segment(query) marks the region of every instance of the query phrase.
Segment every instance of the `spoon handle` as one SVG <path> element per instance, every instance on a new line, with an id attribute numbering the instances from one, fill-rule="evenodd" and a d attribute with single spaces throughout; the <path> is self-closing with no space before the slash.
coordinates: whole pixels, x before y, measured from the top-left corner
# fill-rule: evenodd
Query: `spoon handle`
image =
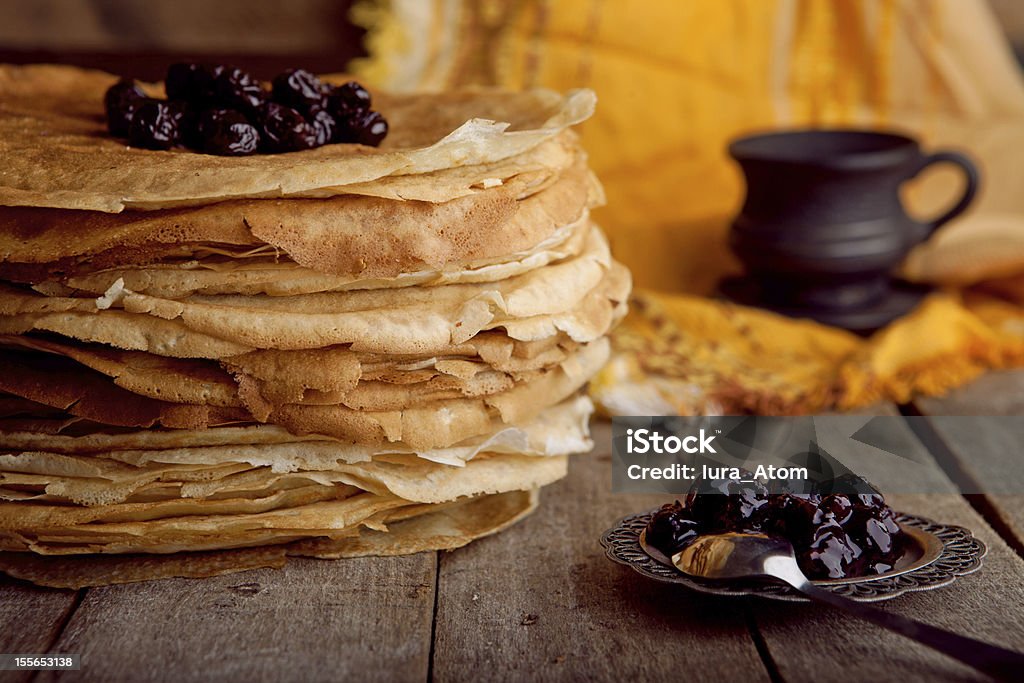
<path id="1" fill-rule="evenodd" d="M 906 636 L 963 662 L 999 680 L 1019 680 L 1024 670 L 1024 654 L 1019 653 L 923 623 L 852 600 L 815 586 L 808 582 L 798 585 L 794 582 L 793 587 L 813 599 L 842 609 L 856 616 Z"/>

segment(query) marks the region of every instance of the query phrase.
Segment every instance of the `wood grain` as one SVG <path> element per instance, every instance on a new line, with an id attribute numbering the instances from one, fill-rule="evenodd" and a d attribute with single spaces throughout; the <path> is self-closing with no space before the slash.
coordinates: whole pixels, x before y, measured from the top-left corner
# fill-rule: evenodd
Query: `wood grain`
<path id="1" fill-rule="evenodd" d="M 966 476 L 965 487 L 970 486 L 969 493 L 981 493 L 987 503 L 986 515 L 995 517 L 992 522 L 1018 550 L 1024 548 L 1024 470 L 1021 449 L 1024 442 L 1024 416 L 962 416 L 928 418 L 932 427 L 955 458 L 957 466 Z"/>
<path id="2" fill-rule="evenodd" d="M 544 491 L 540 511 L 512 529 L 441 557 L 433 673 L 435 681 L 488 680 L 581 680 L 604 681 L 641 680 L 766 680 L 768 676 L 745 624 L 740 601 L 719 601 L 675 587 L 654 583 L 606 559 L 598 542 L 601 533 L 623 516 L 665 503 L 666 496 L 610 494 L 610 426 L 606 423 L 595 424 L 596 453 L 574 459 L 568 478 Z"/>
<path id="3" fill-rule="evenodd" d="M 1021 465 L 1021 446 L 1024 442 L 1024 370 L 991 372 L 941 397 L 923 398 L 915 401 L 915 407 L 923 414 L 931 417 L 929 423 L 955 458 L 957 467 L 968 477 L 967 485 L 973 485 L 984 494 L 983 506 L 987 517 L 1020 553 L 1024 546 L 1024 469 Z"/>
<path id="4" fill-rule="evenodd" d="M 753 606 L 753 615 L 773 661 L 783 680 L 798 681 L 988 680 L 971 669 L 907 639 L 823 606 L 765 603 Z M 1024 604 L 1024 564 L 947 481 L 944 493 L 886 495 L 890 503 L 897 509 L 968 527 L 990 547 L 983 569 L 941 589 L 902 596 L 881 604 L 882 607 L 957 632 L 1024 651 L 1024 623 L 1021 619 L 1020 605 Z M 930 457 L 924 447 L 911 436 L 908 426 L 902 442 L 915 451 L 908 455 L 919 462 Z M 875 481 L 885 492 L 886 480 Z M 935 464 L 935 482 L 941 476 Z"/>
<path id="5" fill-rule="evenodd" d="M 82 667 L 88 680 L 107 681 L 332 681 L 354 679 L 369 681 L 424 681 L 428 671 L 436 569 L 436 552 L 397 558 L 374 558 L 339 561 L 295 560 L 281 570 L 259 570 L 205 579 L 177 579 L 91 589 L 56 644 L 59 651 L 82 653 Z M 76 679 L 75 673 L 45 672 L 37 680 Z"/>
<path id="6" fill-rule="evenodd" d="M 66 616 L 75 604 L 76 591 L 41 589 L 0 576 L 0 653 L 13 654 L 41 654 L 46 652 L 59 634 L 59 629 Z M 33 672 L 0 671 L 0 683 L 28 681 Z"/>
<path id="7" fill-rule="evenodd" d="M 1024 415 L 1024 370 L 1006 370 L 986 373 L 969 383 L 951 390 L 946 395 L 939 397 L 922 397 L 914 400 L 914 404 L 923 414 L 960 416 L 979 415 Z"/>

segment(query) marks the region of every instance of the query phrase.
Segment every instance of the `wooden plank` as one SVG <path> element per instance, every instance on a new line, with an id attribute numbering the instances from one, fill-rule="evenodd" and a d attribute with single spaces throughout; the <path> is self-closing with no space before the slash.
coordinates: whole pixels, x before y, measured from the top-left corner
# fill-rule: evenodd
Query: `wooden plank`
<path id="1" fill-rule="evenodd" d="M 977 488 L 971 490 L 983 493 L 983 510 L 993 524 L 1019 552 L 1024 546 L 1024 471 L 1021 467 L 1021 445 L 1024 441 L 1024 416 L 963 416 L 953 418 L 929 417 L 929 423 L 955 459 L 956 465 Z"/>
<path id="2" fill-rule="evenodd" d="M 794 681 L 905 680 L 986 679 L 969 668 L 902 637 L 849 617 L 831 608 L 812 605 L 765 603 L 753 606 L 753 616 L 782 679 Z M 945 493 L 887 495 L 888 500 L 897 509 L 927 516 L 942 522 L 967 526 L 989 546 L 990 551 L 982 570 L 939 590 L 903 595 L 881 605 L 887 609 L 970 636 L 1024 651 L 1024 620 L 1021 607 L 1024 602 L 1024 563 L 965 501 L 947 480 Z M 907 427 L 903 439 L 917 461 L 929 456 Z M 885 489 L 885 480 L 875 480 L 878 485 Z"/>
<path id="3" fill-rule="evenodd" d="M 574 459 L 568 478 L 544 491 L 540 511 L 512 529 L 441 557 L 433 673 L 435 681 L 485 680 L 766 680 L 768 676 L 745 623 L 740 602 L 715 600 L 677 587 L 654 583 L 606 559 L 598 542 L 601 533 L 621 517 L 666 503 L 666 496 L 610 494 L 610 425 L 595 424 L 596 453 Z"/>
<path id="4" fill-rule="evenodd" d="M 929 424 L 955 459 L 955 466 L 985 494 L 979 505 L 989 520 L 1019 552 L 1024 548 L 1024 472 L 1020 465 L 1020 451 L 1024 438 L 1024 371 L 1016 370 L 990 373 L 940 398 L 924 398 L 914 402 L 918 411 L 931 417 Z"/>
<path id="5" fill-rule="evenodd" d="M 76 592 L 68 590 L 54 590 L 38 588 L 27 584 L 0 577 L 0 653 L 11 654 L 41 654 L 46 652 L 57 637 L 60 627 L 68 613 L 76 603 Z M 28 681 L 33 672 L 20 672 L 6 671 L 0 673 L 0 683 Z"/>
<path id="6" fill-rule="evenodd" d="M 83 654 L 83 673 L 89 680 L 182 681 L 228 680 L 263 681 L 295 680 L 308 681 L 364 680 L 369 681 L 423 681 L 427 678 L 436 577 L 436 552 L 397 558 L 369 558 L 339 561 L 293 560 L 283 570 L 260 570 L 199 580 L 179 579 L 91 589 L 64 631 L 55 649 Z M 62 677 L 57 673 L 42 673 L 37 680 L 46 681 Z"/>
<path id="7" fill-rule="evenodd" d="M 925 415 L 1024 415 L 1024 370 L 1007 370 L 986 373 L 970 383 L 951 390 L 946 395 L 939 397 L 923 397 L 915 400 L 914 404 Z"/>

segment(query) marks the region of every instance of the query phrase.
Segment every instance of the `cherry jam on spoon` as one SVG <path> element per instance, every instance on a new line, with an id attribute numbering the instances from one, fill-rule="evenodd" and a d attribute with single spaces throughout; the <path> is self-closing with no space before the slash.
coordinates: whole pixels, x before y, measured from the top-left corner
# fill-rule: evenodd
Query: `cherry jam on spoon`
<path id="1" fill-rule="evenodd" d="M 1013 651 L 960 635 L 852 600 L 815 586 L 802 571 L 797 561 L 792 544 L 784 538 L 762 534 L 728 532 L 720 534 L 703 535 L 694 539 L 672 557 L 672 563 L 682 572 L 691 576 L 712 580 L 777 579 L 812 599 L 844 610 L 851 614 L 908 637 L 969 665 L 993 677 L 1004 680 L 1017 680 L 1024 667 L 1024 655 Z"/>

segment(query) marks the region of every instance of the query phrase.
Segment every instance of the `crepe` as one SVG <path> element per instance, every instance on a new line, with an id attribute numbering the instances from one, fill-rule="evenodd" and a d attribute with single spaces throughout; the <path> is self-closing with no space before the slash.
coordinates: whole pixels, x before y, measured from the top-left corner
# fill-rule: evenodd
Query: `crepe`
<path id="1" fill-rule="evenodd" d="M 517 382 L 528 381 L 568 360 L 570 351 L 562 348 L 528 364 L 536 368 L 505 372 L 492 369 L 487 363 L 453 359 L 428 361 L 368 363 L 369 375 L 362 379 L 363 366 L 357 355 L 338 347 L 337 374 L 324 372 L 324 366 L 303 364 L 310 374 L 289 377 L 287 381 L 264 380 L 249 374 L 239 365 L 194 359 L 172 359 L 139 352 L 118 350 L 98 345 L 84 345 L 42 338 L 9 336 L 0 338 L 0 365 L 19 365 L 22 358 L 38 364 L 61 368 L 61 380 L 93 375 L 84 371 L 87 367 L 109 377 L 116 386 L 146 398 L 182 404 L 246 408 L 262 422 L 264 412 L 282 404 L 341 405 L 364 410 L 396 409 L 443 399 L 487 395 L 510 389 Z M 22 353 L 20 348 L 63 356 L 83 366 L 79 367 L 41 356 Z M 19 367 L 14 372 L 23 373 L 25 369 Z M 312 383 L 325 388 L 312 388 Z M 15 350 L 3 351 L 4 346 Z"/>
<path id="2" fill-rule="evenodd" d="M 386 532 L 362 529 L 343 539 L 298 541 L 292 544 L 210 552 L 187 552 L 169 555 L 128 555 L 42 556 L 29 553 L 0 553 L 0 571 L 12 577 L 55 588 L 77 588 L 108 585 L 175 577 L 208 577 L 260 568 L 279 568 L 284 566 L 288 557 L 314 557 L 335 559 L 368 555 L 398 555 L 430 550 L 453 549 L 509 526 L 531 512 L 537 506 L 537 491 L 509 493 L 470 499 L 451 505 L 437 507 L 418 516 L 391 523 Z"/>
<path id="3" fill-rule="evenodd" d="M 143 266 L 166 260 L 196 260 L 220 254 L 223 263 L 284 258 L 319 274 L 354 279 L 390 278 L 423 271 L 443 272 L 508 260 L 509 256 L 533 250 L 563 227 L 581 220 L 586 209 L 604 201 L 600 187 L 580 160 L 547 189 L 518 201 L 508 187 L 491 188 L 468 197 L 440 204 L 418 201 L 397 202 L 365 197 L 339 197 L 322 200 L 236 200 L 188 209 L 113 214 L 40 208 L 0 207 L 0 277 L 25 282 L 41 282 L 55 274 L 80 274 L 127 265 Z"/>
<path id="4" fill-rule="evenodd" d="M 84 396 L 91 391 L 100 392 L 100 401 L 131 400 L 126 391 L 140 395 L 134 408 L 153 407 L 154 414 L 159 413 L 162 403 L 244 408 L 263 421 L 258 412 L 285 404 L 340 405 L 366 410 L 400 409 L 447 398 L 482 396 L 499 393 L 558 369 L 573 371 L 580 365 L 581 344 L 558 344 L 543 354 L 527 359 L 511 359 L 501 364 L 509 371 L 493 370 L 487 363 L 451 357 L 374 362 L 337 346 L 334 352 L 322 351 L 287 381 L 277 381 L 276 375 L 288 373 L 287 359 L 282 369 L 264 367 L 256 358 L 227 359 L 220 364 L 212 361 L 166 358 L 144 353 L 112 349 L 99 345 L 81 345 L 44 338 L 9 336 L 0 338 L 0 368 L 10 368 L 6 378 L 0 379 L 0 390 L 59 409 L 92 401 Z M 336 367 L 337 371 L 318 379 L 316 359 L 325 359 L 319 370 Z M 287 352 L 286 359 L 302 356 L 302 352 Z M 248 374 L 245 365 L 257 374 Z"/>
<path id="5" fill-rule="evenodd" d="M 6 160 L 0 179 L 0 205 L 47 207 L 117 213 L 128 207 L 153 209 L 174 206 L 208 204 L 226 199 L 340 194 L 342 187 L 368 183 L 391 175 L 412 175 L 478 166 L 479 170 L 446 192 L 433 192 L 431 202 L 471 193 L 471 186 L 496 177 L 488 165 L 526 153 L 592 114 L 595 98 L 591 91 L 573 91 L 564 97 L 548 91 L 392 95 L 375 92 L 374 107 L 388 119 L 391 131 L 379 149 L 350 145 L 330 145 L 298 153 L 244 157 L 220 157 L 185 151 L 162 152 L 131 148 L 106 134 L 103 118 L 103 93 L 118 77 L 96 71 L 53 65 L 0 66 L 0 157 Z M 428 184 L 439 190 L 443 187 L 436 177 Z"/>
<path id="6" fill-rule="evenodd" d="M 531 381 L 514 384 L 507 390 L 467 397 L 418 402 L 390 410 L 364 410 L 341 404 L 286 404 L 266 406 L 266 414 L 255 415 L 245 408 L 224 408 L 202 405 L 181 404 L 134 395 L 114 384 L 104 375 L 79 366 L 67 359 L 56 359 L 36 354 L 11 353 L 0 357 L 0 390 L 99 424 L 126 427 L 155 427 L 195 430 L 236 423 L 264 421 L 282 426 L 294 434 L 316 434 L 378 446 L 399 441 L 418 449 L 445 448 L 471 437 L 485 434 L 503 425 L 534 418 L 539 412 L 568 398 L 597 372 L 610 355 L 607 340 L 601 339 L 585 346 L 564 363 L 539 375 Z M 375 401 L 371 393 L 365 401 Z"/>
<path id="7" fill-rule="evenodd" d="M 111 432 L 103 429 L 71 435 L 12 429 L 9 420 L 0 420 L 0 465 L 5 472 L 46 473 L 121 481 L 107 459 L 138 467 L 152 464 L 182 466 L 205 471 L 205 467 L 242 463 L 254 467 L 267 467 L 278 473 L 329 470 L 337 465 L 370 461 L 373 456 L 414 455 L 429 461 L 460 467 L 482 452 L 519 454 L 539 457 L 563 455 L 587 451 L 591 446 L 587 425 L 593 406 L 585 396 L 575 396 L 550 408 L 531 420 L 497 429 L 491 433 L 468 439 L 449 447 L 438 449 L 417 449 L 403 443 L 393 443 L 383 447 L 343 442 L 320 435 L 295 435 L 278 426 L 266 425 L 196 430 L 152 430 Z M 68 459 L 64 456 L 84 455 L 92 459 Z"/>
<path id="8" fill-rule="evenodd" d="M 105 477 L 71 476 L 67 474 L 6 472 L 0 476 L 0 502 L 0 523 L 21 531 L 43 525 L 94 524 L 143 514 L 146 519 L 241 511 L 240 505 L 277 498 L 275 507 L 293 506 L 295 502 L 348 497 L 364 490 L 381 496 L 394 495 L 416 503 L 442 503 L 465 497 L 540 487 L 564 477 L 567 470 L 567 455 L 539 457 L 525 455 L 484 453 L 459 468 L 406 455 L 380 456 L 369 462 L 333 465 L 331 469 L 280 473 L 268 468 L 232 463 L 215 467 L 154 466 L 132 467 L 100 458 Z M 68 460 L 87 461 L 88 457 L 61 456 L 59 460 L 49 454 L 25 454 L 16 458 L 32 460 L 21 467 L 38 468 L 49 460 L 66 472 Z M 35 504 L 27 506 L 16 503 L 30 500 Z M 84 468 L 96 463 L 78 462 Z M 287 496 L 298 496 L 288 505 Z"/>
<path id="9" fill-rule="evenodd" d="M 246 512 L 243 505 L 236 514 L 188 516 L 155 520 L 114 522 L 28 529 L 24 533 L 0 529 L 0 547 L 7 553 L 31 552 L 41 555 L 77 555 L 85 553 L 95 555 L 143 553 L 156 554 L 242 548 L 323 538 L 338 541 L 358 535 L 361 527 L 387 532 L 389 524 L 429 513 L 450 504 L 430 505 L 412 504 L 393 497 L 359 493 L 342 500 L 315 502 L 290 508 L 260 512 Z"/>
<path id="10" fill-rule="evenodd" d="M 23 334 L 33 331 L 51 332 L 78 340 L 101 343 L 122 349 L 137 350 L 175 358 L 229 358 L 267 351 L 285 354 L 289 350 L 257 349 L 250 345 L 223 339 L 188 327 L 178 320 L 166 320 L 151 316 L 140 316 L 115 309 L 107 309 L 102 316 L 91 312 L 47 312 L 0 315 L 0 334 Z M 581 301 L 578 308 L 555 316 L 539 316 L 496 324 L 493 328 L 510 341 L 543 344 L 562 338 L 584 341 L 598 338 L 624 316 L 626 296 L 630 288 L 629 271 L 614 265 L 605 282 Z M 458 354 L 465 349 L 472 349 L 480 337 L 487 337 L 485 330 L 462 342 L 439 343 L 435 346 L 418 345 L 393 355 L 430 357 Z M 348 347 L 358 353 L 388 353 L 369 338 L 362 338 Z"/>
<path id="11" fill-rule="evenodd" d="M 209 295 L 227 294 L 289 296 L 314 293 L 402 287 L 491 282 L 507 279 L 580 254 L 585 245 L 590 225 L 586 215 L 580 220 L 557 230 L 545 240 L 526 251 L 509 254 L 503 258 L 471 262 L 451 270 L 420 270 L 386 278 L 328 275 L 297 265 L 277 253 L 234 259 L 219 255 L 129 267 L 108 269 L 93 273 L 58 277 L 37 283 L 32 289 L 49 296 L 101 296 L 120 280 L 127 290 L 163 298 L 178 299 L 198 294 Z"/>
<path id="12" fill-rule="evenodd" d="M 575 259 L 496 283 L 457 284 L 434 288 L 408 288 L 312 294 L 292 297 L 195 296 L 180 300 L 163 299 L 114 287 L 101 299 L 44 296 L 0 284 L 0 334 L 22 334 L 32 330 L 46 330 L 85 341 L 106 343 L 121 348 L 179 357 L 221 357 L 238 355 L 256 349 L 307 349 L 347 343 L 355 351 L 394 354 L 441 354 L 486 330 L 503 329 L 511 338 L 531 342 L 564 333 L 577 342 L 589 342 L 602 334 L 616 317 L 630 287 L 628 271 L 608 260 L 607 243 L 597 230 L 593 230 L 587 250 Z M 560 291 L 559 297 L 548 296 L 549 291 Z"/>
<path id="13" fill-rule="evenodd" d="M 566 472 L 565 456 L 538 459 L 519 455 L 483 454 L 459 469 L 405 456 L 392 456 L 315 472 L 275 473 L 266 467 L 239 472 L 221 472 L 186 484 L 185 495 L 143 496 L 133 502 L 126 499 L 146 491 L 149 484 L 170 488 L 163 477 L 129 487 L 122 500 L 75 507 L 36 498 L 30 506 L 17 501 L 0 504 L 0 550 L 46 554 L 76 554 L 87 544 L 90 552 L 111 553 L 144 552 L 164 553 L 187 549 L 223 549 L 321 536 L 344 537 L 356 524 L 377 527 L 424 504 L 442 504 L 466 498 L 518 490 L 530 490 L 562 478 Z M 41 480 L 58 492 L 76 488 L 75 477 L 33 473 L 16 477 L 10 486 L 38 487 Z M 47 460 L 30 456 L 37 468 Z"/>

